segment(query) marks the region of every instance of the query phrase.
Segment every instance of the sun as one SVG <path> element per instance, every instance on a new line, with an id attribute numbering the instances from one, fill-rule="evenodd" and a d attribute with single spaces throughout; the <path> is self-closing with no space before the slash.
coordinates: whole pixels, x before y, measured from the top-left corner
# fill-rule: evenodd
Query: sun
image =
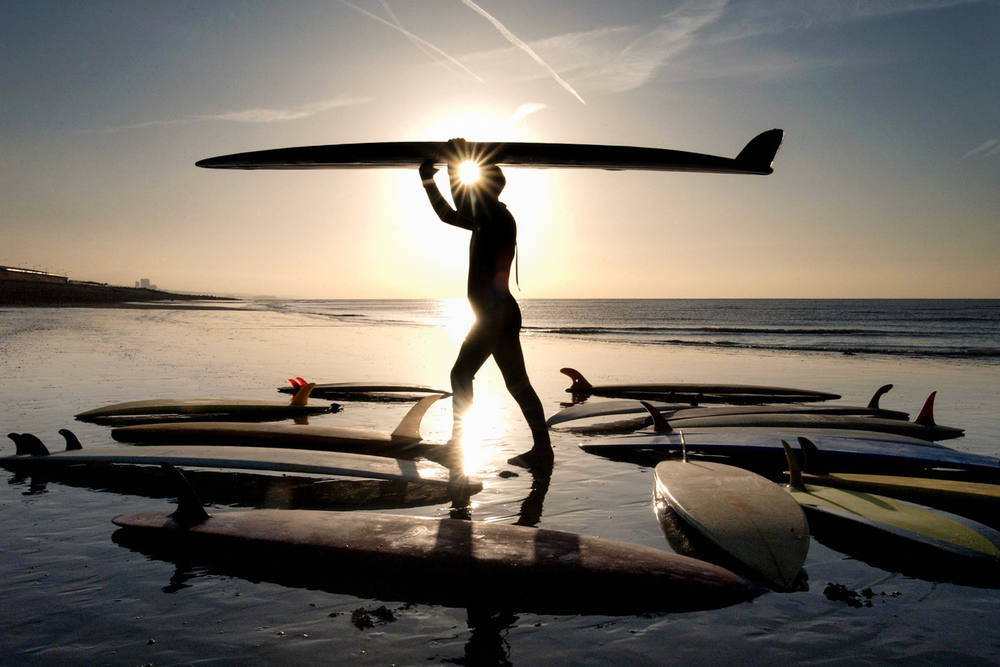
<path id="1" fill-rule="evenodd" d="M 459 178 L 464 185 L 470 185 L 478 181 L 480 174 L 479 165 L 474 161 L 469 160 L 461 163 L 459 166 Z"/>

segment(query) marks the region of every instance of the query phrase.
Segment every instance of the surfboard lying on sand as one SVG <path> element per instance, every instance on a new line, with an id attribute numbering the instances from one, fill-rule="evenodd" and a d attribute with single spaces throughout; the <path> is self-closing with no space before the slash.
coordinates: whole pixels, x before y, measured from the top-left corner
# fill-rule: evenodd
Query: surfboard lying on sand
<path id="1" fill-rule="evenodd" d="M 114 539 L 131 547 L 143 541 L 185 551 L 185 558 L 251 578 L 368 597 L 463 606 L 487 606 L 544 613 L 631 613 L 643 611 L 689 611 L 726 606 L 754 598 L 762 589 L 723 568 L 653 548 L 583 535 L 495 523 L 353 512 L 234 510 L 206 512 L 191 492 L 181 492 L 177 511 L 119 516 L 112 520 L 124 530 Z"/>
<path id="2" fill-rule="evenodd" d="M 825 458 L 812 441 L 800 436 L 798 440 L 803 453 L 802 478 L 806 484 L 814 486 L 825 486 L 860 492 L 873 493 L 938 509 L 965 517 L 996 529 L 1000 529 L 1000 484 L 994 484 L 957 480 L 865 474 L 830 473 L 824 465 Z"/>
<path id="3" fill-rule="evenodd" d="M 590 168 L 616 170 L 641 170 L 764 175 L 772 173 L 772 164 L 783 137 L 783 130 L 773 129 L 762 133 L 750 141 L 735 159 L 674 150 L 624 146 L 512 142 L 467 142 L 465 155 L 456 155 L 454 147 L 448 142 L 384 142 L 294 147 L 241 153 L 205 159 L 195 163 L 200 167 L 222 169 L 335 169 L 416 167 L 430 158 L 440 165 L 455 160 L 469 160 L 506 166 L 556 168 Z"/>
<path id="4" fill-rule="evenodd" d="M 887 419 L 871 416 L 779 412 L 775 413 L 686 415 L 684 411 L 667 418 L 650 404 L 643 402 L 648 408 L 654 423 L 652 427 L 655 433 L 666 433 L 678 429 L 729 427 L 802 429 L 836 429 L 879 432 L 909 437 L 932 442 L 960 437 L 965 434 L 963 429 L 938 425 L 929 416 L 932 412 L 934 395 L 932 392 L 916 423 L 895 419 Z"/>
<path id="5" fill-rule="evenodd" d="M 712 461 L 663 461 L 655 468 L 655 491 L 685 522 L 716 547 L 779 591 L 790 589 L 805 561 L 810 544 L 809 531 L 805 516 L 799 504 L 780 486 L 761 476 L 740 468 Z"/>
<path id="6" fill-rule="evenodd" d="M 443 389 L 426 385 L 393 383 L 359 382 L 347 383 L 323 383 L 314 385 L 311 396 L 319 398 L 332 398 L 343 399 L 347 398 L 362 399 L 368 398 L 372 395 L 379 396 L 396 395 L 406 398 L 411 396 L 429 394 L 437 394 L 443 396 L 450 396 L 451 392 Z M 278 387 L 279 392 L 293 394 L 308 383 L 300 377 L 288 379 L 289 386 Z"/>
<path id="7" fill-rule="evenodd" d="M 868 406 L 830 405 L 789 405 L 785 404 L 771 405 L 717 405 L 710 407 L 695 407 L 685 404 L 668 404 L 648 401 L 669 420 L 727 415 L 770 414 L 820 414 L 864 416 L 872 416 L 887 419 L 908 420 L 908 413 L 879 407 L 879 398 L 893 386 L 889 384 L 882 387 L 876 392 Z M 608 416 L 632 414 L 648 414 L 646 409 L 638 399 L 611 399 L 574 405 L 563 409 L 550 416 L 546 423 L 550 427 L 567 422 Z M 652 424 L 651 418 L 648 423 Z"/>
<path id="8" fill-rule="evenodd" d="M 464 476 L 453 478 L 447 468 L 432 462 L 405 460 L 337 452 L 324 452 L 279 448 L 239 447 L 153 446 L 138 448 L 115 445 L 83 449 L 73 433 L 63 428 L 60 432 L 67 440 L 67 451 L 51 454 L 41 441 L 27 433 L 11 438 L 17 446 L 16 455 L 0 458 L 0 466 L 15 471 L 33 472 L 57 466 L 99 465 L 146 466 L 164 463 L 199 468 L 260 471 L 306 475 L 320 475 L 389 480 L 446 487 L 458 494 L 474 494 L 483 489 L 479 479 Z"/>
<path id="9" fill-rule="evenodd" d="M 822 452 L 830 471 L 896 474 L 920 476 L 941 476 L 953 471 L 964 479 L 974 479 L 982 481 L 1000 481 L 1000 462 L 994 458 L 959 451 L 934 443 L 898 435 L 868 431 L 813 429 L 807 434 Z M 758 428 L 686 428 L 663 434 L 623 436 L 607 442 L 583 442 L 578 445 L 584 451 L 616 460 L 623 460 L 649 464 L 670 457 L 686 448 L 689 455 L 700 457 L 715 456 L 728 458 L 742 466 L 767 475 L 779 475 L 786 469 L 781 439 L 794 441 L 802 429 Z"/>
<path id="10" fill-rule="evenodd" d="M 563 368 L 559 371 L 571 378 L 573 384 L 565 391 L 578 396 L 598 396 L 686 403 L 725 403 L 740 404 L 795 403 L 832 400 L 841 398 L 839 394 L 809 390 L 772 386 L 729 384 L 661 383 L 592 385 L 579 371 L 571 368 Z"/>
<path id="11" fill-rule="evenodd" d="M 419 428 L 426 410 L 442 396 L 436 394 L 422 398 L 407 413 L 392 433 L 365 429 L 311 425 L 283 424 L 193 422 L 178 424 L 155 424 L 131 426 L 114 429 L 111 435 L 116 440 L 140 445 L 211 446 L 280 447 L 307 450 L 350 452 L 409 459 L 425 455 L 442 446 L 423 443 Z"/>
<path id="12" fill-rule="evenodd" d="M 944 568 L 960 571 L 955 573 L 942 573 L 947 579 L 959 574 L 962 579 L 983 576 L 987 585 L 996 585 L 1000 580 L 1000 532 L 978 523 L 948 516 L 882 496 L 828 487 L 808 486 L 804 484 L 797 461 L 787 442 L 781 441 L 788 461 L 790 482 L 787 490 L 806 512 L 811 530 L 822 542 L 824 533 L 837 535 L 833 539 L 842 545 L 845 537 L 849 546 L 862 546 L 869 550 L 877 544 L 883 546 L 874 550 L 882 562 L 890 562 L 896 557 L 919 561 L 921 569 Z"/>
<path id="13" fill-rule="evenodd" d="M 318 414 L 331 411 L 332 405 L 308 405 L 308 399 L 314 385 L 308 384 L 298 390 L 290 402 L 240 399 L 155 399 L 124 402 L 93 409 L 75 415 L 76 419 L 87 422 L 104 423 L 130 419 L 139 420 L 171 415 L 228 416 L 241 416 L 245 418 L 277 419 Z"/>

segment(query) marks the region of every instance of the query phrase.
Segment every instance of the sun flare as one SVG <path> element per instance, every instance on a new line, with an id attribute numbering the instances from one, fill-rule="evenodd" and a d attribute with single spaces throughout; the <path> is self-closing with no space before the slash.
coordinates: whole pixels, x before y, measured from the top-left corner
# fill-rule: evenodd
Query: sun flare
<path id="1" fill-rule="evenodd" d="M 479 164 L 473 161 L 464 161 L 459 166 L 459 178 L 464 185 L 470 185 L 478 181 L 480 174 Z"/>

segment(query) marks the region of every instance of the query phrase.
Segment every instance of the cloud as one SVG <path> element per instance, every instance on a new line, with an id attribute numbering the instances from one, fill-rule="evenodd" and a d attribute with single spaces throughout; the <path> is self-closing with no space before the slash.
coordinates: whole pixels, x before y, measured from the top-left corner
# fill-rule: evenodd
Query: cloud
<path id="1" fill-rule="evenodd" d="M 148 127 L 178 125 L 206 121 L 218 121 L 248 123 L 269 123 L 291 121 L 306 118 L 337 108 L 374 102 L 375 98 L 369 97 L 340 97 L 282 109 L 259 108 L 215 114 L 194 115 L 177 119 L 157 120 L 96 130 L 88 130 L 84 132 L 101 134 L 143 129 Z"/>
<path id="2" fill-rule="evenodd" d="M 577 87 L 601 93 L 618 93 L 641 87 L 651 80 L 673 55 L 688 47 L 695 39 L 698 32 L 718 21 L 727 5 L 726 0 L 701 1 L 691 0 L 664 16 L 659 24 L 651 29 L 647 26 L 612 26 L 583 32 L 562 34 L 532 43 L 532 48 L 549 63 L 552 70 L 572 74 Z M 502 49 L 473 54 L 463 59 L 476 65 L 477 70 L 491 72 L 490 78 L 524 80 L 541 78 L 539 73 L 526 70 L 517 60 L 514 49 Z"/>
<path id="3" fill-rule="evenodd" d="M 519 122 L 529 115 L 546 108 L 546 105 L 541 103 L 526 103 L 519 106 L 511 116 L 507 119 L 506 123 L 508 126 L 513 125 Z"/>
<path id="4" fill-rule="evenodd" d="M 927 11 L 980 2 L 983 0 L 867 0 L 861 3 L 854 0 L 778 0 L 770 2 L 745 2 L 732 5 L 726 16 L 724 35 L 719 35 L 726 38 L 741 38 L 755 35 L 779 33 L 809 28 L 813 26 L 827 24 L 840 24 L 898 14 Z"/>
<path id="5" fill-rule="evenodd" d="M 724 76 L 781 74 L 818 64 L 803 59 L 758 51 L 737 61 L 719 55 L 716 45 L 761 35 L 799 31 L 817 25 L 855 22 L 885 16 L 940 9 L 982 0 L 873 0 L 866 2 L 851 0 L 782 0 L 764 3 L 689 0 L 661 17 L 657 24 L 613 25 L 587 31 L 561 34 L 531 42 L 530 48 L 548 63 L 552 70 L 571 77 L 577 89 L 602 94 L 622 93 L 646 86 L 684 54 L 683 70 L 673 72 L 680 79 L 698 79 Z M 543 74 L 525 66 L 517 50 L 508 48 L 473 53 L 461 59 L 492 81 L 529 81 L 543 78 Z"/>
<path id="6" fill-rule="evenodd" d="M 977 154 L 985 153 L 988 156 L 1000 152 L 1000 140 L 995 138 L 987 141 L 966 153 L 961 159 L 963 160 Z"/>

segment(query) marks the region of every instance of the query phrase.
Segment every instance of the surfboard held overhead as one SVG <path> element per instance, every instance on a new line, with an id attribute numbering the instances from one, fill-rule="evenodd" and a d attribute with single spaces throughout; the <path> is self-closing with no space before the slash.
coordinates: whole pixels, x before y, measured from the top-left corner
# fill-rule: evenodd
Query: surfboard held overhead
<path id="1" fill-rule="evenodd" d="M 467 142 L 469 157 L 481 163 L 491 163 L 503 166 L 546 168 L 582 168 L 616 170 L 638 170 L 767 175 L 773 172 L 772 163 L 783 139 L 783 130 L 773 129 L 762 133 L 750 141 L 735 159 L 691 152 L 644 147 L 556 143 L 516 142 Z M 198 167 L 221 169 L 321 169 L 400 168 L 417 167 L 429 158 L 442 165 L 456 158 L 452 145 L 447 142 L 374 142 L 364 143 L 293 147 L 240 153 L 205 159 L 195 163 Z"/>

